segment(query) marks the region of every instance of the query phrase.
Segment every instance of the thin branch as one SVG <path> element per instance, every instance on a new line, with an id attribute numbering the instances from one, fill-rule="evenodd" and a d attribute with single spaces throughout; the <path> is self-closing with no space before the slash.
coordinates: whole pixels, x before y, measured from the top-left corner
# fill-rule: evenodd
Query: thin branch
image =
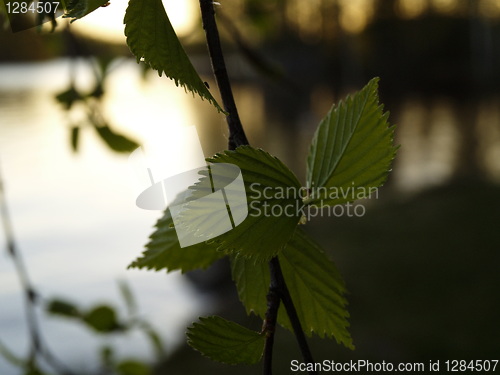
<path id="1" fill-rule="evenodd" d="M 7 251 L 9 255 L 13 260 L 20 283 L 24 292 L 24 298 L 26 318 L 31 339 L 30 357 L 33 358 L 40 349 L 40 338 L 38 326 L 35 315 L 33 305 L 36 298 L 36 293 L 30 282 L 24 263 L 16 247 L 9 212 L 6 204 L 5 193 L 3 185 L 3 181 L 0 174 L 0 205 L 4 234 L 5 234 Z"/>
<path id="2" fill-rule="evenodd" d="M 212 0 L 199 0 L 202 15 L 203 27 L 205 31 L 212 67 L 219 89 L 225 110 L 228 112 L 227 119 L 230 134 L 228 148 L 232 150 L 241 145 L 249 144 L 247 139 L 238 114 L 226 68 L 215 17 L 214 5 Z M 275 331 L 280 300 L 282 300 L 290 320 L 303 357 L 306 363 L 313 363 L 313 359 L 292 300 L 282 273 L 278 258 L 274 257 L 269 264 L 271 280 L 268 296 L 268 305 L 263 329 L 267 336 L 264 352 L 264 375 L 272 375 L 272 356 Z M 308 373 L 314 375 L 317 373 L 312 371 Z"/>
<path id="3" fill-rule="evenodd" d="M 203 26 L 206 36 L 213 71 L 218 85 L 222 100 L 224 109 L 228 113 L 226 119 L 229 130 L 229 149 L 232 150 L 239 146 L 249 144 L 242 126 L 234 99 L 231 86 L 224 59 L 218 30 L 215 18 L 215 14 L 214 5 L 212 0 L 200 0 L 200 7 L 202 16 Z"/>
<path id="4" fill-rule="evenodd" d="M 288 315 L 302 355 L 305 363 L 314 363 L 314 361 L 303 330 L 290 294 L 284 278 L 278 258 L 275 257 L 271 259 L 270 264 L 271 274 L 276 278 L 280 291 L 280 295 Z M 309 371 L 309 375 L 316 375 L 317 371 Z"/>
<path id="5" fill-rule="evenodd" d="M 277 318 L 281 297 L 281 292 L 280 283 L 276 276 L 277 276 L 273 269 L 273 264 L 271 261 L 269 264 L 271 278 L 269 290 L 267 297 L 267 309 L 263 326 L 263 331 L 266 335 L 266 339 L 263 358 L 263 375 L 272 375 L 272 363 L 274 338 L 277 322 Z"/>
<path id="6" fill-rule="evenodd" d="M 30 368 L 36 368 L 36 362 L 38 354 L 51 366 L 57 371 L 62 374 L 72 374 L 67 370 L 63 366 L 48 350 L 42 343 L 40 330 L 36 316 L 36 305 L 38 296 L 29 278 L 28 273 L 20 253 L 17 248 L 13 232 L 11 220 L 6 201 L 5 192 L 2 177 L 0 173 L 0 211 L 6 242 L 7 251 L 15 266 L 18 277 L 23 290 L 26 319 L 31 340 L 30 351 L 26 365 Z"/>
<path id="7" fill-rule="evenodd" d="M 254 69 L 262 75 L 275 82 L 281 85 L 282 88 L 292 91 L 295 95 L 301 95 L 300 87 L 286 75 L 282 67 L 271 61 L 263 54 L 251 46 L 249 42 L 243 37 L 232 21 L 221 12 L 217 15 L 220 21 L 219 25 L 226 29 L 229 35 L 237 46 L 240 52 Z"/>

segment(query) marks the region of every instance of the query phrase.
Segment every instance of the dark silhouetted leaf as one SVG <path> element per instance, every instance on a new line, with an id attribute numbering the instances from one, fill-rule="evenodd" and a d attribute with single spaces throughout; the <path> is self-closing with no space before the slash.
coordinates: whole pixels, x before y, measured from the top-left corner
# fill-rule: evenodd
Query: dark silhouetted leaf
<path id="1" fill-rule="evenodd" d="M 161 0 L 130 0 L 124 19 L 128 47 L 136 57 L 138 62 L 142 60 L 161 75 L 163 73 L 174 81 L 176 85 L 180 85 L 192 92 L 197 94 L 203 99 L 207 99 L 218 111 L 224 112 L 201 79 L 188 58 L 172 26 L 166 13 Z"/>

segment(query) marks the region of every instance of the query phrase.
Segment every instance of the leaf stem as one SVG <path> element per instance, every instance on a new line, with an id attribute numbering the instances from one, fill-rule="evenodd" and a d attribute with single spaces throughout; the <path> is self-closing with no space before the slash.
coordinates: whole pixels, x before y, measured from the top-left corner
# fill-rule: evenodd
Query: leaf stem
<path id="1" fill-rule="evenodd" d="M 214 5 L 212 0 L 199 0 L 202 17 L 203 27 L 205 31 L 212 67 L 220 92 L 224 108 L 227 113 L 226 119 L 229 130 L 229 149 L 232 150 L 239 146 L 249 144 L 240 120 L 234 99 L 227 71 L 223 54 L 218 30 L 215 18 L 215 12 Z"/>

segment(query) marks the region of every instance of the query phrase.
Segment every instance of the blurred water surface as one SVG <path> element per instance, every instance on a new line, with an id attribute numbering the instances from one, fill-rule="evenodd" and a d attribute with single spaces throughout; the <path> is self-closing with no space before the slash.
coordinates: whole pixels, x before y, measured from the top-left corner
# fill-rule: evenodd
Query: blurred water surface
<path id="1" fill-rule="evenodd" d="M 127 270 L 127 265 L 140 254 L 160 213 L 141 210 L 135 206 L 135 182 L 126 156 L 110 152 L 91 128 L 81 130 L 80 151 L 76 154 L 71 151 L 68 125 L 71 120 L 54 99 L 55 94 L 68 88 L 70 63 L 67 59 L 44 63 L 0 65 L 0 166 L 16 238 L 33 284 L 44 298 L 61 297 L 86 307 L 103 302 L 111 303 L 124 315 L 125 309 L 117 287 L 117 280 L 128 280 L 137 299 L 141 313 L 161 332 L 167 349 L 171 351 L 183 336 L 184 328 L 209 301 L 198 295 L 180 275 Z M 186 123 L 190 121 L 186 105 L 193 98 L 179 94 L 174 85 L 158 85 L 154 79 L 144 83 L 134 62 L 120 65 L 109 86 L 106 102 L 106 115 L 116 128 L 142 141 L 146 138 L 166 136 L 169 122 Z M 24 317 L 21 288 L 11 260 L 4 249 L 4 232 L 0 236 L 2 251 L 0 258 L 0 339 L 16 354 L 23 356 L 28 350 L 28 334 Z M 60 359 L 73 368 L 95 369 L 99 345 L 103 340 L 74 323 L 52 318 L 41 312 L 39 316 L 46 341 Z M 137 356 L 151 359 L 152 352 L 148 342 L 139 334 L 108 340 L 117 345 L 119 356 Z M 78 62 L 77 86 L 84 87 L 90 84 L 92 77 L 88 66 Z M 0 356 L 0 375 L 18 374 L 20 370 L 12 367 Z"/>
<path id="2" fill-rule="evenodd" d="M 169 275 L 126 269 L 127 265 L 139 255 L 160 213 L 140 210 L 135 205 L 137 184 L 126 157 L 109 151 L 90 128 L 82 129 L 78 154 L 71 152 L 69 123 L 79 123 L 82 116 L 77 112 L 67 115 L 54 100 L 54 95 L 68 88 L 71 68 L 76 70 L 76 87 L 91 89 L 93 77 L 88 63 L 83 61 L 55 60 L 43 63 L 0 65 L 0 164 L 16 236 L 33 282 L 44 297 L 62 296 L 86 306 L 107 300 L 123 308 L 116 284 L 117 279 L 128 279 L 139 301 L 140 310 L 163 334 L 167 348 L 172 350 L 183 337 L 184 327 L 210 305 L 210 300 L 194 291 L 186 281 L 177 274 Z M 227 132 L 223 115 L 219 114 L 206 102 L 185 94 L 166 78 L 151 74 L 144 81 L 136 62 L 129 60 L 118 60 L 107 82 L 103 109 L 112 126 L 142 142 L 153 139 L 162 140 L 176 135 L 171 133 L 172 125 L 196 125 L 206 157 L 226 148 Z M 401 145 L 388 186 L 381 190 L 381 198 L 395 198 L 401 193 L 414 193 L 447 182 L 461 166 L 459 161 L 460 117 L 456 105 L 443 98 L 423 99 L 410 93 L 394 106 L 386 105 L 392 113 L 390 121 L 397 124 L 396 142 Z M 242 119 L 252 146 L 263 148 L 286 162 L 303 181 L 308 146 L 318 122 L 337 98 L 328 87 L 317 87 L 303 104 L 311 106 L 288 122 L 276 115 L 276 97 L 263 92 L 258 81 L 235 79 L 234 90 Z M 23 312 L 20 287 L 10 258 L 4 253 L 0 260 L 0 339 L 19 355 L 28 349 L 28 338 Z M 47 317 L 40 313 L 44 334 L 53 350 L 63 361 L 76 368 L 94 369 L 99 338 L 68 322 Z M 480 102 L 474 118 L 477 122 L 479 159 L 487 177 L 497 182 L 500 176 L 500 142 L 498 98 L 494 96 Z M 151 352 L 145 340 L 137 336 L 114 340 L 124 356 L 132 354 L 149 356 Z M 14 375 L 20 373 L 0 358 L 0 375 Z M 235 66 L 245 70 L 242 61 L 230 59 L 230 71 L 236 71 Z M 180 150 L 176 162 L 182 158 L 181 154 L 190 150 Z M 207 79 L 214 93 L 215 84 Z"/>

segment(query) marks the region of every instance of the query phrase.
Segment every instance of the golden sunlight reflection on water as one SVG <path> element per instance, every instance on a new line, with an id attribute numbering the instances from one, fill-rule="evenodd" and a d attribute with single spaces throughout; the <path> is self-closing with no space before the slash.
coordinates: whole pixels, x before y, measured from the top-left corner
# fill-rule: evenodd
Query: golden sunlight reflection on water
<path id="1" fill-rule="evenodd" d="M 82 129 L 79 154 L 73 154 L 70 149 L 67 119 L 53 98 L 54 94 L 68 87 L 67 60 L 57 60 L 50 63 L 0 66 L 0 162 L 1 169 L 16 236 L 32 280 L 44 298 L 63 297 L 85 306 L 108 300 L 124 314 L 124 304 L 120 299 L 116 282 L 119 278 L 128 280 L 137 297 L 141 313 L 162 333 L 166 346 L 171 351 L 183 336 L 184 327 L 210 302 L 200 298 L 179 274 L 156 273 L 126 269 L 127 265 L 141 253 L 154 224 L 160 213 L 141 210 L 135 206 L 135 198 L 127 156 L 114 154 L 108 151 L 90 128 Z M 165 84 L 161 87 L 141 82 L 135 63 L 122 65 L 118 84 L 110 89 L 106 114 L 117 128 L 139 139 L 168 136 L 169 122 L 190 123 L 188 103 L 194 99 L 186 95 L 171 95 L 172 91 L 178 92 L 176 86 Z M 4 255 L 0 263 L 0 337 L 16 354 L 25 355 L 28 346 L 19 282 L 10 259 Z M 52 349 L 69 365 L 95 363 L 100 340 L 77 325 L 46 317 L 42 315 L 44 330 Z M 120 351 L 127 355 L 152 356 L 150 348 L 141 335 L 133 335 L 119 342 Z M 17 370 L 0 358 L 0 374 L 5 375 L 18 374 Z M 171 98 L 168 105 L 161 105 L 155 97 Z M 0 232 L 0 241 L 4 242 L 4 234 Z M 83 81 L 86 75 L 81 66 Z"/>
<path id="2" fill-rule="evenodd" d="M 100 8 L 74 23 L 73 26 L 78 30 L 92 37 L 113 42 L 125 42 L 123 18 L 128 4 L 128 0 L 111 0 L 109 6 Z M 179 36 L 185 35 L 191 31 L 196 22 L 195 12 L 197 9 L 197 0 L 185 0 L 181 1 L 173 0 L 163 0 L 163 4 L 172 25 Z"/>

